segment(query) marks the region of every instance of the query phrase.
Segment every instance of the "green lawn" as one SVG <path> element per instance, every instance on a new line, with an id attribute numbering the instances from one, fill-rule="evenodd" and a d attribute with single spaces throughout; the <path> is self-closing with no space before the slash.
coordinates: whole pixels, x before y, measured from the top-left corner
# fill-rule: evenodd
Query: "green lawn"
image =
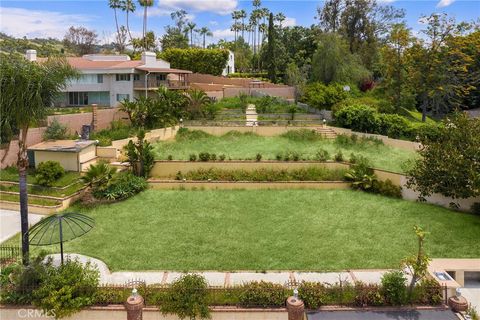
<path id="1" fill-rule="evenodd" d="M 148 190 L 124 202 L 98 206 L 89 210 L 73 207 L 70 211 L 83 211 L 96 220 L 96 227 L 83 237 L 66 243 L 65 250 L 99 258 L 106 262 L 112 270 L 295 270 L 336 270 L 354 268 L 395 268 L 402 258 L 415 250 L 416 244 L 413 228 L 417 223 L 429 232 L 426 243 L 426 250 L 433 257 L 456 258 L 478 258 L 480 254 L 478 239 L 480 232 L 480 217 L 455 212 L 436 206 L 388 198 L 356 191 L 342 190 L 220 190 L 214 191 Z"/>
<path id="2" fill-rule="evenodd" d="M 80 175 L 78 172 L 65 172 L 65 174 L 53 183 L 53 187 L 64 187 L 73 183 L 78 182 Z M 19 178 L 18 171 L 15 167 L 8 167 L 8 168 L 0 170 L 0 181 L 6 181 L 19 182 Z M 32 184 L 36 184 L 35 171 L 34 169 L 29 169 L 27 173 L 27 183 Z"/>
<path id="3" fill-rule="evenodd" d="M 263 160 L 274 160 L 278 153 L 292 151 L 300 153 L 302 159 L 315 159 L 315 154 L 321 149 L 327 150 L 332 158 L 340 149 L 347 161 L 352 153 L 369 158 L 375 168 L 389 170 L 395 172 L 404 172 L 404 166 L 410 160 L 415 158 L 415 152 L 391 147 L 371 141 L 359 139 L 356 143 L 345 144 L 334 140 L 320 139 L 294 139 L 284 136 L 265 137 L 252 134 L 241 134 L 237 132 L 231 132 L 219 137 L 210 135 L 198 131 L 190 130 L 185 134 L 178 134 L 175 141 L 165 141 L 154 144 L 155 159 L 166 160 L 170 154 L 175 160 L 188 160 L 190 154 L 203 152 L 216 153 L 217 157 L 221 154 L 226 155 L 226 159 L 238 160 L 249 159 L 254 159 L 257 153 L 261 154 Z"/>

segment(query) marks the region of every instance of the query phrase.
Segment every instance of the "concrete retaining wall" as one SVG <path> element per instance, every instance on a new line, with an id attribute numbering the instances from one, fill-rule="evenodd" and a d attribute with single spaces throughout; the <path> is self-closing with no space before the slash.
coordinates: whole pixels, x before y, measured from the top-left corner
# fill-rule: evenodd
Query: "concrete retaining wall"
<path id="1" fill-rule="evenodd" d="M 226 189 L 230 190 L 235 189 L 320 189 L 324 190 L 339 189 L 349 189 L 350 183 L 338 181 L 300 182 L 288 182 L 290 181 L 282 182 L 232 182 L 214 181 L 210 182 L 206 181 L 188 181 L 184 182 L 180 181 L 149 180 L 149 186 L 154 189 L 176 189 L 180 188 L 189 189 L 220 189 L 224 190 Z"/>
<path id="2" fill-rule="evenodd" d="M 273 309 L 254 309 L 226 308 L 212 308 L 211 316 L 211 320 L 288 320 L 288 315 L 285 308 Z M 127 319 L 127 315 L 124 307 L 120 305 L 113 305 L 104 307 L 92 307 L 81 311 L 64 319 L 68 320 L 108 320 Z M 0 306 L 0 319 L 23 319 L 40 320 L 53 319 L 55 318 L 45 316 L 41 311 L 30 306 Z M 143 320 L 179 320 L 178 316 L 170 315 L 163 315 L 157 308 L 151 307 L 143 308 Z"/>

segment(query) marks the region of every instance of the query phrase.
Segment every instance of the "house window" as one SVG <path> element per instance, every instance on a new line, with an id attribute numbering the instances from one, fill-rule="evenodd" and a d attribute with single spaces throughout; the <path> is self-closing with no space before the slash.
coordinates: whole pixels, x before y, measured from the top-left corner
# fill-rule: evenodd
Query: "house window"
<path id="1" fill-rule="evenodd" d="M 133 76 L 133 80 L 136 81 L 140 80 L 140 74 L 134 74 Z"/>
<path id="2" fill-rule="evenodd" d="M 117 99 L 117 102 L 121 102 L 125 100 L 130 100 L 129 98 L 129 94 L 118 94 L 116 95 Z"/>
<path id="3" fill-rule="evenodd" d="M 88 92 L 69 92 L 69 105 L 88 105 Z"/>
<path id="4" fill-rule="evenodd" d="M 130 74 L 116 74 L 116 81 L 130 81 Z"/>
<path id="5" fill-rule="evenodd" d="M 166 75 L 164 74 L 158 74 L 160 75 L 156 75 L 156 80 L 159 81 L 165 81 L 166 79 Z"/>
<path id="6" fill-rule="evenodd" d="M 97 83 L 103 83 L 103 74 L 97 74 Z"/>

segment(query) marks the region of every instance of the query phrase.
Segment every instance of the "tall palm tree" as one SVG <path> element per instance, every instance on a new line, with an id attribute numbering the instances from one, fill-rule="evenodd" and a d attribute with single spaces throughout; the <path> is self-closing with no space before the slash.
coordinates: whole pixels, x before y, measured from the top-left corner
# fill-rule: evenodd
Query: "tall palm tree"
<path id="1" fill-rule="evenodd" d="M 283 21 L 287 18 L 286 17 L 282 12 L 280 12 L 275 15 L 275 20 L 279 22 L 280 31 L 282 29 L 282 25 Z"/>
<path id="2" fill-rule="evenodd" d="M 234 31 L 234 36 L 235 42 L 237 41 L 238 31 L 240 30 L 239 19 L 241 19 L 241 11 L 237 10 L 235 11 L 233 11 L 231 15 L 234 22 L 231 28 L 232 31 Z"/>
<path id="3" fill-rule="evenodd" d="M 187 92 L 187 110 L 193 118 L 196 118 L 204 113 L 204 108 L 209 105 L 211 101 L 207 94 L 203 91 L 202 90 L 192 89 Z"/>
<path id="4" fill-rule="evenodd" d="M 26 140 L 30 125 L 46 118 L 48 110 L 60 93 L 65 87 L 68 79 L 76 77 L 78 73 L 63 59 L 50 59 L 42 63 L 30 62 L 23 58 L 12 55 L 7 55 L 0 59 L 0 108 L 0 113 L 2 117 L 7 119 L 11 126 L 19 129 L 17 167 L 19 174 L 20 208 L 23 264 L 28 264 L 29 258 L 28 217 L 27 171 L 28 165 L 27 144 Z"/>
<path id="5" fill-rule="evenodd" d="M 193 32 L 195 31 L 196 25 L 196 24 L 192 22 L 188 22 L 187 25 L 186 29 L 190 34 L 190 46 L 193 47 Z"/>
<path id="6" fill-rule="evenodd" d="M 117 9 L 121 9 L 122 7 L 122 1 L 120 0 L 109 0 L 109 7 L 114 10 L 115 23 L 116 27 L 116 31 L 117 35 L 116 34 L 117 42 L 119 42 L 120 34 L 120 29 L 118 24 Z"/>
<path id="7" fill-rule="evenodd" d="M 133 38 L 130 31 L 129 22 L 129 13 L 132 12 L 132 13 L 135 12 L 136 8 L 136 6 L 133 0 L 124 0 L 122 7 L 122 11 L 126 12 L 126 25 L 127 31 L 129 35 L 130 41 L 131 42 Z"/>
<path id="8" fill-rule="evenodd" d="M 143 23 L 143 31 L 142 33 L 144 41 L 144 50 L 146 50 L 147 45 L 146 41 L 147 25 L 147 19 L 148 7 L 149 7 L 153 6 L 154 2 L 153 0 L 137 0 L 139 1 L 139 5 L 143 7 L 144 8 Z"/>
<path id="9" fill-rule="evenodd" d="M 243 9 L 239 11 L 239 17 L 242 21 L 241 27 L 242 35 L 243 40 L 245 40 L 244 34 L 245 28 L 245 18 L 247 18 L 247 14 L 245 10 L 243 10 Z"/>
<path id="10" fill-rule="evenodd" d="M 213 36 L 213 34 L 208 27 L 202 27 L 199 31 L 199 33 L 202 37 L 203 35 L 203 47 L 205 50 L 206 46 L 206 36 Z"/>

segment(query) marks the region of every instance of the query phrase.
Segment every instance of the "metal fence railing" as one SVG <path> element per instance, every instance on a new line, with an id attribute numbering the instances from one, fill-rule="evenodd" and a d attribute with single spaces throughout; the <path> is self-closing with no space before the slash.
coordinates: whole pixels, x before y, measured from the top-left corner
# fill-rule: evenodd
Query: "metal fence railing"
<path id="1" fill-rule="evenodd" d="M 5 266 L 16 261 L 17 260 L 21 257 L 21 251 L 20 247 L 16 246 L 6 246 L 2 245 L 1 247 L 0 245 L 0 266 Z"/>

